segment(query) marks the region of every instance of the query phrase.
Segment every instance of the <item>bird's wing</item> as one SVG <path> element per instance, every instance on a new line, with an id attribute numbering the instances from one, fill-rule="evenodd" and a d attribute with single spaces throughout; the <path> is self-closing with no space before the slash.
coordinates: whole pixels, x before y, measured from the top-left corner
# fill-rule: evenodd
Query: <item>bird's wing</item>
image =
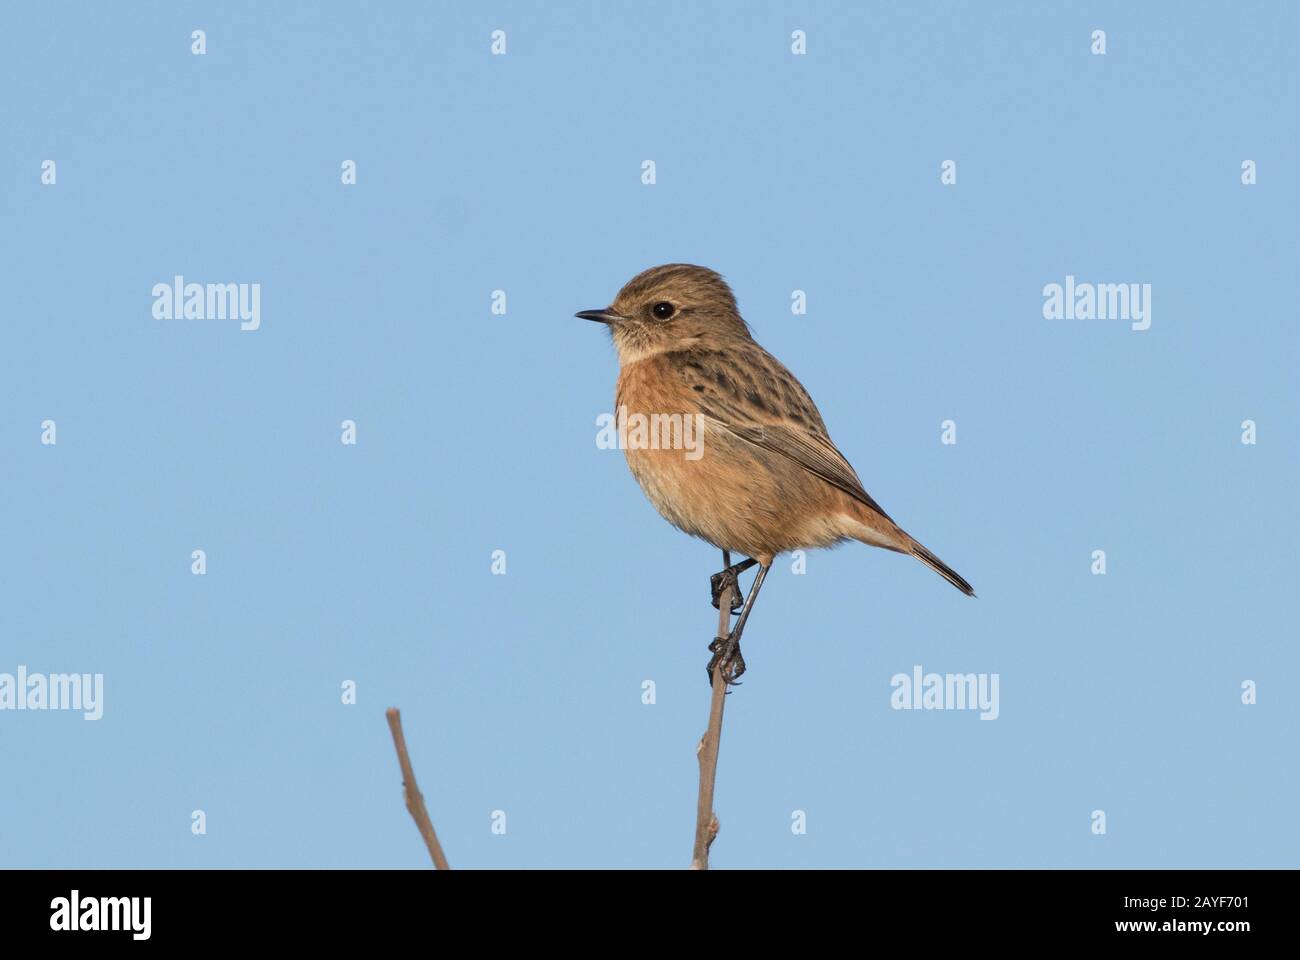
<path id="1" fill-rule="evenodd" d="M 727 422 L 705 414 L 705 420 L 752 444 L 785 457 L 846 493 L 887 519 L 889 514 L 866 492 L 851 465 L 829 441 L 799 428 L 780 424 L 745 425 Z"/>
<path id="2" fill-rule="evenodd" d="M 888 515 L 865 490 L 853 468 L 831 441 L 823 421 L 811 397 L 791 372 L 752 339 L 744 338 L 719 349 L 695 349 L 679 357 L 671 366 L 681 374 L 707 421 L 746 442 L 785 457 L 829 483 L 888 519 Z"/>

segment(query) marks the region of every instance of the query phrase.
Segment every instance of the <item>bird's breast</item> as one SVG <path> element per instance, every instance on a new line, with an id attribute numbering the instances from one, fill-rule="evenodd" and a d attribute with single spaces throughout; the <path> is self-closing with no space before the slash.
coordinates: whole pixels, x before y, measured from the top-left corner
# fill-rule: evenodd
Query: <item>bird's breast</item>
<path id="1" fill-rule="evenodd" d="M 699 413 L 698 400 L 676 372 L 667 357 L 663 354 L 625 365 L 621 369 L 616 388 L 616 407 L 643 414 Z"/>

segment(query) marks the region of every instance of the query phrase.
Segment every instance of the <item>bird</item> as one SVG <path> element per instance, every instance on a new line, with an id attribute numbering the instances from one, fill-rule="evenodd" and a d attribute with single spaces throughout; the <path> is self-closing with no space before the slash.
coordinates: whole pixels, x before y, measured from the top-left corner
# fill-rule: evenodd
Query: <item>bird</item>
<path id="1" fill-rule="evenodd" d="M 731 613 L 740 615 L 726 637 L 714 637 L 708 669 L 711 685 L 716 674 L 729 687 L 746 671 L 739 641 L 769 569 L 778 554 L 854 541 L 914 557 L 968 596 L 976 593 L 963 577 L 900 527 L 867 492 L 854 468 L 834 444 L 813 398 L 796 377 L 754 339 L 727 281 L 712 269 L 692 264 L 672 263 L 648 268 L 623 285 L 608 308 L 576 312 L 575 317 L 606 325 L 620 364 L 614 398 L 627 464 L 645 495 L 666 521 L 723 551 L 724 569 L 709 579 L 714 606 L 731 586 Z M 671 436 L 661 437 L 625 430 L 628 422 L 672 424 Z M 743 605 L 737 576 L 756 564 L 759 568 Z M 681 449 L 693 426 L 698 430 L 696 455 Z M 731 565 L 732 552 L 747 558 Z"/>

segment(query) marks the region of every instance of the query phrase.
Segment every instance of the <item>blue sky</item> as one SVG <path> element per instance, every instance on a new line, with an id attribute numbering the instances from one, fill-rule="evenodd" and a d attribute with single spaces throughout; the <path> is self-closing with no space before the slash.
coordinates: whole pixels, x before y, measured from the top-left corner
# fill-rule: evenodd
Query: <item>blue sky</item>
<path id="1" fill-rule="evenodd" d="M 1293 5 L 896 4 L 742 3 L 56 4 L 7 9 L 0 35 L 0 249 L 8 320 L 0 365 L 1 671 L 103 673 L 105 714 L 0 710 L 0 864 L 36 867 L 423 867 L 428 859 L 404 808 L 383 709 L 400 706 L 420 783 L 453 867 L 680 867 L 689 862 L 712 611 L 706 585 L 720 558 L 655 515 L 617 452 L 596 447 L 596 417 L 611 409 L 617 365 L 605 334 L 571 313 L 603 305 L 639 269 L 671 260 L 704 263 L 726 275 L 757 338 L 801 377 L 867 489 L 900 523 L 976 585 L 972 601 L 911 560 L 856 545 L 777 562 L 745 635 L 749 674 L 728 704 L 718 788 L 714 867 L 1296 867 L 1297 598 L 1296 291 L 1300 72 Z M 999 675 L 1000 713 L 891 710 L 891 676 L 924 670 Z M 1116 320 L 1045 320 L 1042 288 L 1066 280 L 1151 284 L 1151 329 Z M 151 289 L 179 274 L 198 283 L 259 283 L 262 323 L 153 318 Z M 790 312 L 792 290 L 807 292 L 807 314 Z M 191 574 L 192 550 L 206 551 L 207 574 Z"/>

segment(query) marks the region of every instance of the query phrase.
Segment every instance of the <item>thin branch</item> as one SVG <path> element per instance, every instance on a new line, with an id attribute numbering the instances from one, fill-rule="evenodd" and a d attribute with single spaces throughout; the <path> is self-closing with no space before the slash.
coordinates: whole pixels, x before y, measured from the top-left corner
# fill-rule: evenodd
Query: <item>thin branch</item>
<path id="1" fill-rule="evenodd" d="M 723 677 L 723 663 L 721 659 L 714 669 L 708 728 L 700 741 L 697 751 L 700 773 L 695 841 L 691 869 L 706 871 L 709 867 L 709 850 L 719 831 L 719 822 L 714 811 L 714 794 L 727 685 Z M 729 634 L 733 591 L 739 589 L 728 584 L 719 597 L 719 624 L 717 636 L 724 637 Z M 724 553 L 724 564 L 730 567 L 730 557 Z"/>
<path id="2" fill-rule="evenodd" d="M 396 750 L 402 774 L 406 806 L 424 840 L 435 866 L 439 870 L 449 870 L 449 865 L 437 838 L 416 781 L 414 772 L 410 761 L 402 728 L 399 709 L 391 708 L 385 712 Z"/>

